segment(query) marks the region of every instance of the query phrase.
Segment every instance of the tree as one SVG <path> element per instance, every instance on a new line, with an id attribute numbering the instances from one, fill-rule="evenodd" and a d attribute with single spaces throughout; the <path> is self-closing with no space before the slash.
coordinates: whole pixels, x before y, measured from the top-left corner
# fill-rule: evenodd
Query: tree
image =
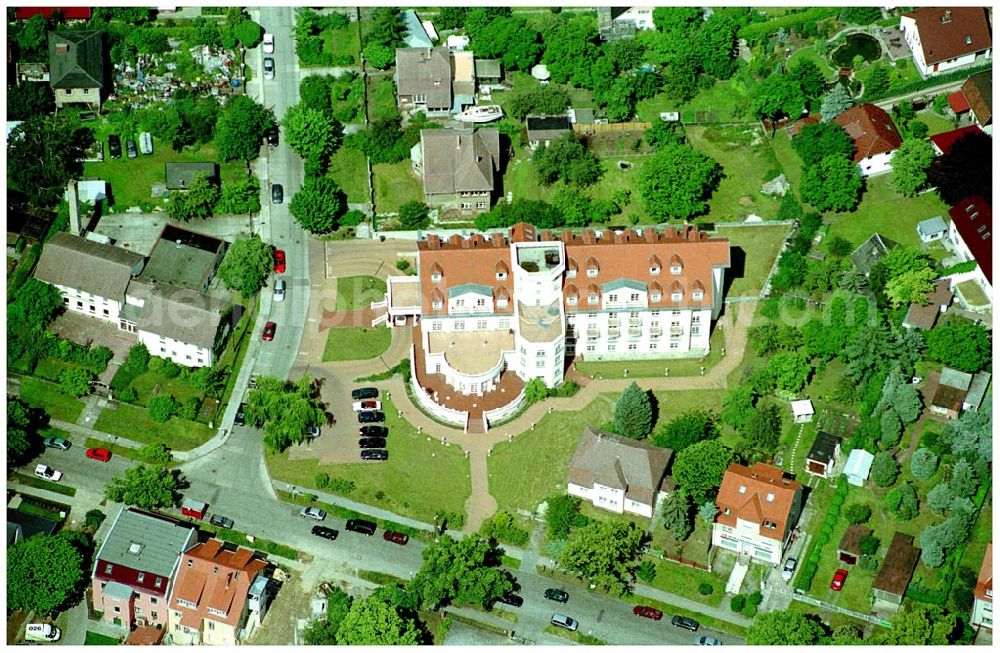
<path id="1" fill-rule="evenodd" d="M 483 230 L 493 228 L 509 227 L 519 222 L 526 222 L 540 228 L 551 228 L 562 226 L 565 222 L 564 217 L 559 209 L 547 202 L 535 200 L 515 199 L 512 203 L 499 202 L 490 212 L 479 214 L 476 219 L 476 229 Z"/>
<path id="2" fill-rule="evenodd" d="M 216 182 L 203 173 L 196 173 L 193 178 L 188 190 L 175 193 L 167 205 L 167 213 L 173 220 L 188 221 L 194 218 L 207 218 L 213 215 L 215 207 L 220 201 L 220 191 Z"/>
<path id="3" fill-rule="evenodd" d="M 889 408 L 899 415 L 903 422 L 907 424 L 911 423 L 919 417 L 923 407 L 919 393 L 915 386 L 904 379 L 897 366 L 888 374 L 882 392 L 882 398 L 879 407 L 884 409 Z"/>
<path id="4" fill-rule="evenodd" d="M 911 197 L 916 195 L 919 190 L 924 187 L 927 181 L 927 173 L 934 158 L 934 154 L 930 143 L 925 140 L 907 139 L 894 154 L 892 160 L 892 177 L 895 188 L 902 195 Z"/>
<path id="5" fill-rule="evenodd" d="M 533 88 L 529 90 L 516 92 L 511 95 L 505 105 L 505 109 L 511 117 L 519 121 L 523 121 L 530 114 L 558 115 L 564 112 L 569 107 L 570 101 L 568 94 L 564 88 L 552 84 Z"/>
<path id="6" fill-rule="evenodd" d="M 882 11 L 876 7 L 845 7 L 840 14 L 840 18 L 845 22 L 860 25 L 870 25 L 882 19 Z"/>
<path id="7" fill-rule="evenodd" d="M 919 513 L 919 502 L 916 488 L 910 483 L 903 483 L 905 484 L 892 489 L 887 495 L 886 499 L 887 505 L 896 518 L 902 521 L 907 521 L 916 517 Z"/>
<path id="8" fill-rule="evenodd" d="M 954 455 L 966 457 L 970 456 L 975 460 L 992 461 L 992 426 L 991 399 L 988 395 L 979 411 L 964 411 L 958 420 L 954 420 L 947 423 L 941 435 L 940 441 L 942 445 L 947 447 Z"/>
<path id="9" fill-rule="evenodd" d="M 337 218 L 346 211 L 346 196 L 334 180 L 327 177 L 307 176 L 302 187 L 292 198 L 289 209 L 296 221 L 304 228 L 314 234 L 324 234 L 337 229 Z"/>
<path id="10" fill-rule="evenodd" d="M 805 100 L 802 90 L 798 82 L 787 75 L 771 74 L 762 81 L 753 95 L 751 104 L 752 110 L 756 116 L 772 120 L 785 116 L 794 118 L 802 113 Z"/>
<path id="11" fill-rule="evenodd" d="M 674 541 L 686 540 L 693 529 L 692 510 L 693 506 L 690 496 L 682 490 L 677 490 L 669 495 L 662 508 L 663 526 L 666 530 L 671 530 Z"/>
<path id="12" fill-rule="evenodd" d="M 306 440 L 307 427 L 327 422 L 327 416 L 319 399 L 317 390 L 309 376 L 302 376 L 294 383 L 288 382 L 272 377 L 260 377 L 257 381 L 257 387 L 247 395 L 246 421 L 255 426 L 264 428 L 264 442 L 270 451 L 282 451 L 292 445 Z"/>
<path id="13" fill-rule="evenodd" d="M 921 270 L 915 270 L 906 272 L 889 280 L 884 287 L 884 293 L 894 309 L 913 303 L 923 305 L 927 303 L 927 294 L 934 290 L 934 280 L 938 274 L 932 269 L 926 268 Z"/>
<path id="14" fill-rule="evenodd" d="M 532 154 L 532 162 L 539 177 L 543 184 L 551 184 L 560 179 L 578 187 L 585 187 L 596 183 L 603 173 L 599 159 L 585 147 L 574 134 L 569 133 L 552 142 L 546 147 L 540 147 Z"/>
<path id="15" fill-rule="evenodd" d="M 81 397 L 90 393 L 90 384 L 95 376 L 90 370 L 79 367 L 67 367 L 60 372 L 58 378 L 59 387 L 61 391 L 73 397 Z"/>
<path id="16" fill-rule="evenodd" d="M 530 533 L 526 530 L 518 526 L 512 514 L 506 510 L 499 510 L 481 524 L 479 533 L 482 537 L 517 546 L 524 546 L 529 541 Z"/>
<path id="17" fill-rule="evenodd" d="M 733 459 L 733 451 L 718 439 L 713 439 L 697 443 L 676 454 L 672 469 L 672 475 L 678 486 L 688 491 L 696 501 L 700 502 L 715 494 L 721 482 L 723 475 Z"/>
<path id="18" fill-rule="evenodd" d="M 927 493 L 926 499 L 928 507 L 936 514 L 943 515 L 949 508 L 957 497 L 955 493 L 947 483 L 939 483 Z"/>
<path id="19" fill-rule="evenodd" d="M 881 452 L 875 455 L 871 468 L 871 476 L 878 487 L 886 488 L 891 486 L 895 483 L 899 473 L 899 465 L 895 458 L 889 452 Z"/>
<path id="20" fill-rule="evenodd" d="M 177 484 L 177 479 L 173 473 L 161 466 L 139 464 L 125 470 L 125 477 L 113 477 L 106 486 L 104 495 L 107 500 L 133 505 L 143 509 L 152 509 L 172 506 L 176 503 L 175 491 Z"/>
<path id="21" fill-rule="evenodd" d="M 579 87 L 591 87 L 592 83 L 590 75 L 591 67 L 599 52 L 596 25 L 577 19 L 555 21 L 554 27 L 542 30 L 544 46 L 542 62 L 546 64 L 554 82 L 561 83 L 570 83 Z"/>
<path id="22" fill-rule="evenodd" d="M 852 158 L 856 149 L 853 141 L 844 129 L 838 124 L 834 122 L 822 122 L 803 126 L 792 140 L 793 147 L 802 159 L 805 167 L 817 165 L 827 156 L 838 156 L 848 159 Z"/>
<path id="23" fill-rule="evenodd" d="M 537 62 L 543 47 L 538 41 L 538 32 L 528 26 L 522 18 L 498 12 L 493 8 L 476 7 L 469 11 L 465 27 L 471 39 L 469 49 L 479 56 L 500 59 L 505 70 L 512 71 L 529 71 Z"/>
<path id="24" fill-rule="evenodd" d="M 289 147 L 306 161 L 322 168 L 329 157 L 339 147 L 342 134 L 342 126 L 333 119 L 332 114 L 319 111 L 301 102 L 289 108 L 282 121 L 285 137 Z"/>
<path id="25" fill-rule="evenodd" d="M 726 393 L 723 399 L 723 408 L 720 415 L 721 420 L 738 431 L 742 431 L 744 427 L 753 415 L 754 404 L 756 397 L 754 390 L 749 385 L 741 385 L 730 388 Z"/>
<path id="26" fill-rule="evenodd" d="M 22 82 L 8 87 L 7 104 L 9 120 L 26 120 L 31 117 L 52 113 L 55 109 L 55 103 L 52 91 L 48 84 L 31 82 Z"/>
<path id="27" fill-rule="evenodd" d="M 396 7 L 380 7 L 375 9 L 371 16 L 368 33 L 366 37 L 367 41 L 381 44 L 393 48 L 402 46 L 406 30 L 400 9 Z"/>
<path id="28" fill-rule="evenodd" d="M 929 449 L 922 447 L 916 450 L 911 457 L 910 462 L 910 469 L 915 479 L 919 481 L 925 481 L 931 478 L 937 470 L 939 460 L 937 455 Z"/>
<path id="29" fill-rule="evenodd" d="M 972 466 L 965 458 L 957 460 L 951 470 L 951 474 L 949 485 L 954 494 L 958 497 L 972 497 L 975 493 L 978 486 L 978 482 Z"/>
<path id="30" fill-rule="evenodd" d="M 791 79 L 798 83 L 800 89 L 805 98 L 812 100 L 821 96 L 826 86 L 826 81 L 822 72 L 816 63 L 807 59 L 800 59 L 794 63 L 789 67 L 788 74 Z"/>
<path id="31" fill-rule="evenodd" d="M 643 137 L 654 150 L 666 145 L 677 144 L 684 144 L 686 140 L 682 130 L 677 127 L 676 123 L 671 123 L 658 120 L 651 125 L 652 126 L 643 133 Z M 613 42 L 616 43 L 621 43 L 632 42 L 626 40 Z"/>
<path id="32" fill-rule="evenodd" d="M 768 362 L 768 369 L 773 373 L 778 389 L 790 393 L 797 393 L 802 390 L 808 380 L 812 370 L 807 357 L 803 354 L 795 352 L 783 352 L 774 355 Z"/>
<path id="33" fill-rule="evenodd" d="M 884 93 L 889 89 L 890 81 L 890 74 L 888 68 L 881 63 L 877 63 L 872 66 L 868 79 L 864 85 L 865 97 L 867 98 Z"/>
<path id="34" fill-rule="evenodd" d="M 645 202 L 647 211 L 654 219 L 661 220 L 672 218 L 686 219 L 707 210 L 707 200 L 722 177 L 722 170 L 718 163 L 688 146 L 675 144 L 662 147 L 640 167 L 638 177 L 640 191 Z"/>
<path id="35" fill-rule="evenodd" d="M 163 423 L 169 420 L 180 409 L 180 405 L 170 394 L 161 394 L 149 399 L 147 406 L 147 410 L 150 417 L 154 422 Z"/>
<path id="36" fill-rule="evenodd" d="M 895 410 L 889 408 L 883 411 L 879 419 L 880 429 L 879 441 L 884 448 L 890 448 L 895 446 L 899 443 L 903 428 L 902 421 Z"/>
<path id="37" fill-rule="evenodd" d="M 870 519 L 872 512 L 871 507 L 867 504 L 854 503 L 847 506 L 844 511 L 844 515 L 847 521 L 851 524 L 864 524 Z"/>
<path id="38" fill-rule="evenodd" d="M 606 591 L 621 594 L 629 589 L 633 580 L 645 533 L 633 523 L 613 521 L 595 521 L 571 532 L 559 558 L 559 566 L 586 579 Z"/>
<path id="39" fill-rule="evenodd" d="M 249 214 L 259 212 L 261 208 L 260 201 L 260 183 L 255 174 L 239 175 L 235 180 L 228 182 L 222 187 L 219 201 L 215 208 L 216 212 L 224 214 Z"/>
<path id="40" fill-rule="evenodd" d="M 80 552 L 66 537 L 42 533 L 16 543 L 7 549 L 7 610 L 22 610 L 35 613 L 39 616 L 51 614 L 66 603 L 85 578 L 84 559 Z"/>
<path id="41" fill-rule="evenodd" d="M 634 380 L 623 392 L 616 402 L 614 412 L 613 423 L 615 431 L 620 435 L 633 439 L 642 439 L 648 436 L 652 427 L 652 405 L 648 393 L 640 388 Z"/>
<path id="42" fill-rule="evenodd" d="M 926 333 L 927 357 L 951 367 L 970 373 L 977 372 L 990 362 L 991 356 L 991 334 L 987 329 L 968 320 L 952 318 L 943 321 Z"/>
<path id="43" fill-rule="evenodd" d="M 978 129 L 954 142 L 948 153 L 934 159 L 928 174 L 930 185 L 937 187 L 938 194 L 944 202 L 952 206 L 969 197 L 983 196 L 988 204 L 992 201 L 992 167 L 982 165 L 982 161 L 989 161 L 992 151 L 992 138 Z"/>
<path id="44" fill-rule="evenodd" d="M 760 613 L 747 631 L 747 644 L 754 645 L 784 645 L 807 646 L 817 644 L 824 633 L 823 626 L 815 615 L 807 615 L 797 611 L 787 610 Z"/>
<path id="45" fill-rule="evenodd" d="M 956 618 L 939 607 L 915 604 L 910 609 L 896 614 L 892 619 L 892 628 L 882 630 L 874 637 L 867 642 L 872 645 L 942 645 L 951 643 L 951 638 L 956 629 Z"/>
<path id="46" fill-rule="evenodd" d="M 33 445 L 37 443 L 38 435 L 37 431 L 40 421 L 38 412 L 18 397 L 8 396 L 7 413 L 7 461 L 8 467 L 15 467 L 25 463 L 29 460 Z"/>
<path id="47" fill-rule="evenodd" d="M 40 62 L 45 60 L 45 48 L 47 41 L 49 26 L 45 16 L 37 14 L 23 23 L 20 30 L 11 35 L 13 40 L 18 46 L 20 56 L 29 62 Z"/>
<path id="48" fill-rule="evenodd" d="M 8 141 L 8 162 L 7 169 L 9 181 L 37 206 L 48 206 L 58 203 L 70 179 L 80 179 L 83 171 L 82 160 L 86 151 L 94 142 L 93 132 L 88 128 L 78 126 L 63 116 L 51 116 L 35 115 L 24 121 L 11 132 Z"/>
<path id="49" fill-rule="evenodd" d="M 234 27 L 234 34 L 241 44 L 248 49 L 256 47 L 261 41 L 263 30 L 259 24 L 251 20 L 245 20 Z"/>
<path id="50" fill-rule="evenodd" d="M 271 245 L 263 242 L 257 235 L 251 238 L 238 238 L 228 249 L 218 271 L 218 275 L 228 288 L 239 291 L 243 297 L 250 297 L 263 288 L 273 265 L 273 254 Z"/>
<path id="51" fill-rule="evenodd" d="M 246 95 L 233 95 L 227 101 L 217 119 L 214 141 L 219 155 L 224 161 L 250 161 L 257 157 L 263 137 L 266 131 L 276 124 L 272 111 L 262 106 Z"/>
<path id="52" fill-rule="evenodd" d="M 399 210 L 399 219 L 400 225 L 403 229 L 412 230 L 425 229 L 430 225 L 429 210 L 427 205 L 417 200 L 410 200 L 402 205 Z"/>
<path id="53" fill-rule="evenodd" d="M 543 380 L 537 377 L 528 381 L 525 385 L 525 400 L 528 405 L 541 401 L 548 397 L 548 389 Z"/>
<path id="54" fill-rule="evenodd" d="M 413 619 L 402 616 L 399 609 L 376 596 L 371 596 L 352 604 L 336 632 L 337 645 L 415 645 L 421 642 L 421 630 Z"/>
<path id="55" fill-rule="evenodd" d="M 703 440 L 719 437 L 719 430 L 716 422 L 716 418 L 710 411 L 694 409 L 684 412 L 657 430 L 652 441 L 658 446 L 672 449 L 675 453 L 682 450 L 691 445 Z"/>
<path id="56" fill-rule="evenodd" d="M 591 223 L 591 199 L 580 191 L 570 187 L 558 188 L 552 197 L 552 205 L 560 212 L 564 224 L 573 227 L 581 227 Z"/>
<path id="57" fill-rule="evenodd" d="M 303 639 L 307 645 L 335 645 L 337 632 L 341 624 L 347 615 L 352 605 L 352 597 L 335 585 L 326 597 L 327 607 L 325 618 L 315 620 L 309 623 L 303 632 Z"/>
<path id="58" fill-rule="evenodd" d="M 549 540 L 563 540 L 568 537 L 571 527 L 585 525 L 587 518 L 579 514 L 580 499 L 566 494 L 553 496 L 546 499 L 546 510 L 545 515 Z"/>
<path id="59" fill-rule="evenodd" d="M 729 79 L 735 71 L 738 51 L 737 46 L 737 35 L 740 25 L 737 20 L 727 13 L 714 11 L 704 22 L 698 33 L 695 47 L 704 72 L 718 79 Z"/>
<path id="60" fill-rule="evenodd" d="M 423 564 L 411 582 L 411 587 L 425 608 L 436 609 L 449 604 L 488 608 L 505 593 L 512 590 L 513 584 L 509 573 L 500 567 L 502 550 L 494 540 L 481 537 L 467 537 L 457 541 L 449 537 L 442 537 L 423 551 Z"/>
<path id="61" fill-rule="evenodd" d="M 850 160 L 838 155 L 824 157 L 819 164 L 806 168 L 800 187 L 802 199 L 821 211 L 845 211 L 853 209 L 858 203 L 862 186 L 862 179 L 857 165 Z"/>
<path id="62" fill-rule="evenodd" d="M 751 447 L 764 452 L 773 453 L 777 448 L 781 433 L 781 419 L 778 407 L 768 402 L 761 402 L 755 409 L 754 413 L 748 422 L 743 433 Z"/>

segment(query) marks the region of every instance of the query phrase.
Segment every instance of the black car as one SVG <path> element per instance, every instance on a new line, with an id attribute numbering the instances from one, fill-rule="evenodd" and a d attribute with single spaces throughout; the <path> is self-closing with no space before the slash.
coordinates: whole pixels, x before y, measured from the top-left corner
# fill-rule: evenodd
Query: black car
<path id="1" fill-rule="evenodd" d="M 511 592 L 507 592 L 502 595 L 498 600 L 498 602 L 515 607 L 521 607 L 524 602 L 523 598 Z"/>
<path id="2" fill-rule="evenodd" d="M 283 186 L 280 184 L 272 184 L 272 203 L 277 204 L 283 203 Z"/>
<path id="3" fill-rule="evenodd" d="M 568 593 L 562 590 L 552 588 L 544 590 L 544 597 L 547 599 L 562 603 L 566 603 L 569 597 Z"/>
<path id="4" fill-rule="evenodd" d="M 122 154 L 122 150 L 120 138 L 117 134 L 111 134 L 108 138 L 109 153 L 112 158 L 120 158 Z"/>
<path id="5" fill-rule="evenodd" d="M 339 534 L 337 530 L 327 527 L 319 525 L 314 525 L 311 530 L 311 534 L 330 540 L 335 540 Z"/>
<path id="6" fill-rule="evenodd" d="M 210 523 L 216 526 L 227 529 L 232 529 L 234 525 L 234 521 L 232 519 L 216 514 L 212 514 L 210 517 Z"/>
<path id="7" fill-rule="evenodd" d="M 359 432 L 360 436 L 368 438 L 386 438 L 388 434 L 388 428 L 383 426 L 373 425 L 367 425 L 360 427 Z"/>
<path id="8" fill-rule="evenodd" d="M 355 532 L 361 533 L 370 536 L 376 532 L 377 528 L 377 524 L 371 521 L 362 519 L 349 519 L 346 523 L 346 529 Z"/>
<path id="9" fill-rule="evenodd" d="M 277 146 L 279 143 L 279 130 L 277 126 L 273 126 L 265 132 L 265 136 L 267 141 L 270 146 Z"/>
<path id="10" fill-rule="evenodd" d="M 362 411 L 357 414 L 359 423 L 377 423 L 385 421 L 384 413 L 380 411 Z"/>
<path id="11" fill-rule="evenodd" d="M 362 460 L 369 460 L 384 461 L 388 459 L 388 451 L 383 449 L 362 449 L 360 455 Z"/>
<path id="12" fill-rule="evenodd" d="M 133 139 L 128 139 L 126 145 L 128 158 L 131 159 L 137 158 L 138 154 L 138 151 L 136 143 Z"/>
<path id="13" fill-rule="evenodd" d="M 374 399 L 378 397 L 379 392 L 377 388 L 369 387 L 364 388 L 359 388 L 352 391 L 351 395 L 353 400 Z"/>
<path id="14" fill-rule="evenodd" d="M 358 443 L 358 446 L 363 449 L 384 449 L 386 446 L 386 440 L 383 438 L 361 438 Z"/>
<path id="15" fill-rule="evenodd" d="M 245 426 L 245 415 L 246 403 L 240 403 L 237 410 L 234 420 L 234 424 L 240 426 Z"/>
<path id="16" fill-rule="evenodd" d="M 700 626 L 699 622 L 691 618 L 680 616 L 674 616 L 671 621 L 672 625 L 694 632 L 698 630 Z"/>

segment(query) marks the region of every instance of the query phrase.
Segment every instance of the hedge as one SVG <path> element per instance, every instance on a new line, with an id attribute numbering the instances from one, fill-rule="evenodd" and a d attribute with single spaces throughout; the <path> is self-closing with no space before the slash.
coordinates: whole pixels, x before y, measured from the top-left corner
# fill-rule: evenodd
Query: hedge
<path id="1" fill-rule="evenodd" d="M 942 277 L 966 273 L 974 271 L 978 267 L 978 262 L 974 260 L 963 262 L 944 269 L 941 274 Z"/>
<path id="2" fill-rule="evenodd" d="M 791 13 L 771 19 L 762 23 L 752 23 L 741 28 L 737 35 L 750 41 L 764 37 L 783 28 L 789 30 L 811 23 L 815 23 L 830 17 L 837 16 L 843 8 L 837 7 L 816 7 L 795 13 Z"/>
<path id="3" fill-rule="evenodd" d="M 818 570 L 818 563 L 822 550 L 829 541 L 833 531 L 839 519 L 840 509 L 844 502 L 849 489 L 845 477 L 839 477 L 836 493 L 831 501 L 831 507 L 826 513 L 822 527 L 817 535 L 810 544 L 802 569 L 795 579 L 794 587 L 803 591 L 808 591 Z"/>
<path id="4" fill-rule="evenodd" d="M 992 63 L 958 70 L 951 72 L 891 87 L 880 93 L 873 93 L 869 94 L 866 89 L 862 102 L 869 103 L 899 95 L 904 95 L 943 84 L 949 82 L 962 80 L 976 73 L 991 70 Z"/>

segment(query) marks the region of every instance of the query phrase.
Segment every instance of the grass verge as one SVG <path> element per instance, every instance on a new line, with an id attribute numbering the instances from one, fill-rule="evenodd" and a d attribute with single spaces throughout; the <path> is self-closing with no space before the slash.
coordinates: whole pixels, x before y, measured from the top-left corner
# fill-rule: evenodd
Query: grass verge
<path id="1" fill-rule="evenodd" d="M 207 442 L 214 434 L 214 430 L 202 424 L 174 417 L 162 424 L 153 421 L 145 410 L 131 405 L 119 403 L 116 408 L 103 410 L 94 427 L 97 430 L 145 444 L 163 443 L 176 451 L 187 451 Z"/>
<path id="2" fill-rule="evenodd" d="M 502 565 L 511 569 L 519 570 L 521 566 L 521 560 L 507 555 L 502 555 L 501 561 Z"/>
<path id="3" fill-rule="evenodd" d="M 662 611 L 665 615 L 690 617 L 698 621 L 700 625 L 741 637 L 745 637 L 747 629 L 740 625 L 701 613 L 674 606 L 659 600 L 637 595 L 627 595 L 620 598 L 625 602 L 636 605 L 644 605 L 654 607 Z"/>
<path id="4" fill-rule="evenodd" d="M 366 360 L 377 358 L 387 351 L 391 343 L 391 329 L 384 327 L 336 327 L 329 330 L 327 342 L 324 349 L 323 362 L 333 361 Z"/>
<path id="5" fill-rule="evenodd" d="M 119 639 L 90 631 L 86 632 L 84 645 L 92 645 L 115 646 L 121 643 Z"/>
<path id="6" fill-rule="evenodd" d="M 407 580 L 391 574 L 370 570 L 359 569 L 357 575 L 364 580 L 380 585 L 388 585 L 396 583 L 406 583 Z"/>
<path id="7" fill-rule="evenodd" d="M 264 539 L 255 537 L 253 542 L 249 541 L 246 534 L 235 530 L 219 528 L 215 533 L 215 536 L 224 541 L 232 543 L 280 557 L 290 560 L 299 560 L 302 554 L 297 550 L 289 546 Z M 209 530 L 205 525 L 199 526 L 204 530 Z"/>
<path id="8" fill-rule="evenodd" d="M 571 631 L 551 625 L 544 627 L 543 632 L 584 645 L 607 645 L 608 642 L 586 634 L 579 631 Z"/>
<path id="9" fill-rule="evenodd" d="M 335 305 L 335 311 L 347 311 L 361 309 L 369 306 L 371 302 L 383 300 L 387 289 L 387 285 L 385 280 L 377 277 L 366 275 L 342 277 L 337 279 L 337 295 Z"/>
<path id="10" fill-rule="evenodd" d="M 15 482 L 26 486 L 49 491 L 71 497 L 76 495 L 76 488 L 42 479 L 26 474 L 16 472 L 11 477 Z"/>
<path id="11" fill-rule="evenodd" d="M 96 447 L 107 449 L 112 452 L 113 456 L 118 456 L 139 462 L 148 463 L 146 459 L 138 455 L 137 449 L 118 444 L 114 444 L 95 438 L 87 438 L 84 445 L 89 448 Z M 177 466 L 181 463 L 172 457 L 170 462 L 163 466 L 169 469 Z"/>

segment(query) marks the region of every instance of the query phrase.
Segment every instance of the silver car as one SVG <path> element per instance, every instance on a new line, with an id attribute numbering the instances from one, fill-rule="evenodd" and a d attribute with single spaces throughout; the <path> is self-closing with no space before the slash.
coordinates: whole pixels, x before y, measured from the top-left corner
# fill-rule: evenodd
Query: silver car
<path id="1" fill-rule="evenodd" d="M 275 75 L 275 68 L 274 59 L 270 57 L 265 57 L 263 60 L 264 79 L 269 80 L 274 79 Z"/>
<path id="2" fill-rule="evenodd" d="M 323 521 L 326 516 L 326 512 L 321 509 L 313 507 L 303 507 L 300 511 L 301 516 L 319 521 Z"/>
<path id="3" fill-rule="evenodd" d="M 797 566 L 797 559 L 793 557 L 789 557 L 785 562 L 782 571 L 782 579 L 787 582 L 792 580 L 795 570 Z"/>
<path id="4" fill-rule="evenodd" d="M 276 279 L 274 286 L 274 293 L 273 298 L 275 302 L 280 302 L 284 301 L 286 292 L 286 281 L 283 279 Z"/>

